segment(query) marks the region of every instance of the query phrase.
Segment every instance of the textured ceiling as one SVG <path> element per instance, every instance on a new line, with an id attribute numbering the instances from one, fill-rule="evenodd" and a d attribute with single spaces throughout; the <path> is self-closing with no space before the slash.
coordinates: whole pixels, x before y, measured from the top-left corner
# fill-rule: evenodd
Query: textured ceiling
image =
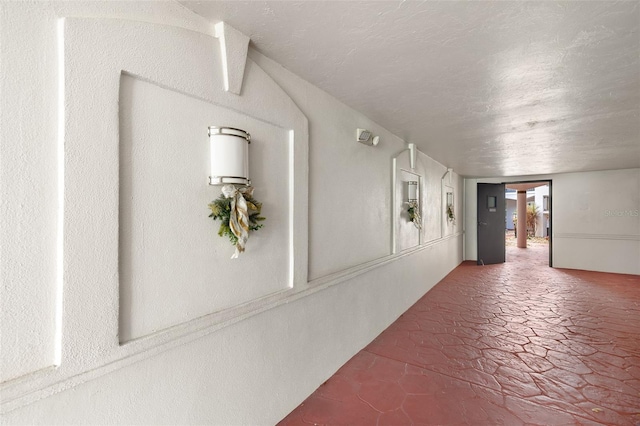
<path id="1" fill-rule="evenodd" d="M 385 1 L 225 2 L 181 1 L 187 7 L 215 23 L 224 20 L 250 37 L 255 49 L 359 111 L 445 165 L 466 176 L 508 176 L 640 167 L 640 2 L 449 2 Z"/>

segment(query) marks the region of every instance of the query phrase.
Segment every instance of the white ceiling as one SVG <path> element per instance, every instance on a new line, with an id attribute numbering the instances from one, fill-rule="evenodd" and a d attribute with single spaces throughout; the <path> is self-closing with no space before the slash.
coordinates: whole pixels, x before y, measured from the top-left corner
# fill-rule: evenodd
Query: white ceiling
<path id="1" fill-rule="evenodd" d="M 249 36 L 256 49 L 409 142 L 416 143 L 420 150 L 464 176 L 508 176 L 640 167 L 640 2 L 526 2 L 309 1 L 299 2 L 180 1 L 185 6 L 215 23 L 223 20 Z"/>

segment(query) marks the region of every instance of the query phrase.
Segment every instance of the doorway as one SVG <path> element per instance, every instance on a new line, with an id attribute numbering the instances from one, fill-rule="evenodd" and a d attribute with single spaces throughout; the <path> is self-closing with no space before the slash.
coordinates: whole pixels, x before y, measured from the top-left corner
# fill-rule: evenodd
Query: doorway
<path id="1" fill-rule="evenodd" d="M 477 263 L 481 265 L 499 263 L 510 261 L 530 262 L 534 264 L 553 266 L 552 245 L 552 180 L 537 180 L 535 181 L 515 181 L 498 184 L 484 183 L 477 183 Z"/>
<path id="2" fill-rule="evenodd" d="M 505 233 L 506 261 L 525 261 L 529 258 L 532 263 L 543 264 L 553 267 L 552 246 L 552 180 L 542 180 L 540 181 L 522 181 L 505 183 Z"/>
<path id="3" fill-rule="evenodd" d="M 477 183 L 477 264 L 482 265 L 504 263 L 506 246 L 505 241 L 505 184 Z"/>

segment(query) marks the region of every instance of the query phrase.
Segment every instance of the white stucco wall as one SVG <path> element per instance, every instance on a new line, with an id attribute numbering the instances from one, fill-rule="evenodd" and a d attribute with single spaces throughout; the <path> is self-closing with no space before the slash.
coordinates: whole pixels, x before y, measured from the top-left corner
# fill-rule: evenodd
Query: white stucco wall
<path id="1" fill-rule="evenodd" d="M 551 196 L 553 260 L 553 267 L 633 274 L 640 274 L 640 218 L 638 213 L 640 208 L 640 169 L 627 169 L 550 175 L 520 176 L 511 178 L 479 179 L 465 179 L 466 202 L 465 237 L 465 260 L 475 260 L 477 255 L 477 218 L 476 207 L 478 182 L 497 183 L 507 180 L 522 181 L 552 180 Z"/>
<path id="2" fill-rule="evenodd" d="M 2 282 L 0 391 L 3 424 L 273 424 L 283 417 L 462 260 L 462 238 L 459 227 L 442 223 L 442 176 L 446 168 L 420 153 L 419 162 L 425 171 L 425 237 L 422 244 L 393 255 L 392 159 L 407 149 L 402 140 L 260 54 L 250 51 L 241 97 L 224 92 L 218 44 L 211 25 L 174 2 L 118 2 L 4 3 L 0 3 L 1 107 Z M 215 235 L 216 225 L 207 218 L 206 204 L 219 193 L 206 185 L 207 167 L 199 137 L 220 119 L 256 129 L 252 165 L 258 199 L 265 203 L 266 226 L 249 240 L 246 256 L 232 262 L 229 243 Z M 377 148 L 355 143 L 355 128 L 366 127 L 382 138 Z M 447 184 L 454 189 L 458 218 L 462 217 L 462 181 L 455 173 Z M 192 211 L 202 203 L 202 217 Z M 289 192 L 284 202 L 279 191 Z"/>

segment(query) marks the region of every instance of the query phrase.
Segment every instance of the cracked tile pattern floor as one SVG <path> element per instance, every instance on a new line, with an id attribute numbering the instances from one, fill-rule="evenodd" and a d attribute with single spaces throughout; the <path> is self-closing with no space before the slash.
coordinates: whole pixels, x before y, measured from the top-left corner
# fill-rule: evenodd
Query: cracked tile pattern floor
<path id="1" fill-rule="evenodd" d="M 508 246 L 506 264 L 478 266 L 473 262 L 464 262 L 447 276 L 364 349 L 357 354 L 279 424 L 284 425 L 465 425 L 534 425 L 596 424 L 640 426 L 640 276 L 548 268 L 548 250 L 543 246 L 524 249 Z"/>

